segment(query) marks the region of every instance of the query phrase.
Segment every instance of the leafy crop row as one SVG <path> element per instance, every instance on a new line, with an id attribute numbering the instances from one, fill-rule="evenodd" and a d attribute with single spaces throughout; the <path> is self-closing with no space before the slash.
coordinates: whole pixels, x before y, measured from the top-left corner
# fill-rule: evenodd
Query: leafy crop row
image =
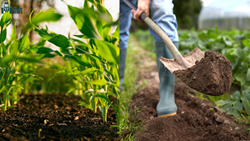
<path id="1" fill-rule="evenodd" d="M 228 114 L 236 116 L 240 116 L 241 112 L 246 113 L 250 116 L 250 100 L 249 96 L 250 92 L 250 31 L 242 31 L 234 29 L 230 31 L 219 30 L 215 27 L 214 29 L 203 30 L 198 32 L 194 30 L 188 31 L 179 31 L 180 39 L 180 49 L 183 54 L 185 54 L 189 52 L 197 46 L 204 51 L 210 51 L 214 50 L 220 53 L 228 59 L 230 60 L 232 66 L 233 78 L 233 86 L 237 85 L 241 87 L 241 92 L 237 91 L 227 100 L 220 100 L 216 102 L 217 106 L 221 107 L 223 110 L 227 110 Z"/>

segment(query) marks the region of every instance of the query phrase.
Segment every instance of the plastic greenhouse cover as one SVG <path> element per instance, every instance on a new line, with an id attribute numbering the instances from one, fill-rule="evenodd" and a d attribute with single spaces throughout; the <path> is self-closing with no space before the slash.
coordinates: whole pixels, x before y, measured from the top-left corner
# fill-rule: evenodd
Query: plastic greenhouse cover
<path id="1" fill-rule="evenodd" d="M 200 15 L 200 20 L 205 19 L 213 19 L 217 17 L 250 17 L 250 0 L 216 0 L 206 7 L 203 8 Z"/>

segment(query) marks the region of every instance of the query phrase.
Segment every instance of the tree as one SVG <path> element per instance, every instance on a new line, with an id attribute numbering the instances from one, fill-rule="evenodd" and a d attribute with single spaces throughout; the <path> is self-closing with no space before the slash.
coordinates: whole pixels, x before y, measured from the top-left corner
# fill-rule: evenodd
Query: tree
<path id="1" fill-rule="evenodd" d="M 188 29 L 193 27 L 198 28 L 198 18 L 200 11 L 202 7 L 202 4 L 200 0 L 173 0 L 174 6 L 174 12 L 177 18 L 177 20 L 179 28 L 184 29 Z"/>

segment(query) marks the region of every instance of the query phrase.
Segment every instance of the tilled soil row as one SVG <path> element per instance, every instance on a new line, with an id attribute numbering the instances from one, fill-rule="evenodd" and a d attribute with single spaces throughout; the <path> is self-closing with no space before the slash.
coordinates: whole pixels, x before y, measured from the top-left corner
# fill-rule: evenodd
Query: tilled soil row
<path id="1" fill-rule="evenodd" d="M 2 141 L 9 140 L 13 141 L 17 140 L 24 141 L 28 140 L 32 141 L 45 140 L 106 140 L 119 140 L 118 138 L 117 129 L 109 127 L 116 124 L 116 117 L 114 111 L 109 111 L 108 118 L 108 122 L 102 122 L 101 112 L 95 113 L 88 109 L 84 107 L 78 105 L 78 101 L 82 99 L 78 96 L 59 94 L 30 94 L 28 95 L 24 95 L 22 99 L 18 102 L 17 107 L 10 108 L 5 112 L 0 110 L 0 140 Z"/>
<path id="2" fill-rule="evenodd" d="M 131 121 L 134 122 L 139 121 L 137 122 L 143 121 L 141 129 L 135 132 L 136 140 L 141 141 L 198 141 L 231 141 L 248 140 L 248 134 L 247 130 L 242 129 L 233 124 L 231 118 L 219 109 L 206 101 L 194 97 L 195 93 L 192 89 L 188 88 L 185 84 L 178 79 L 176 80 L 175 91 L 175 100 L 178 107 L 177 115 L 170 117 L 162 118 L 158 118 L 156 111 L 156 106 L 159 100 L 158 91 L 159 93 L 158 87 L 159 83 L 158 76 L 156 69 L 149 71 L 146 68 L 142 69 L 148 71 L 141 72 L 141 80 L 143 79 L 147 81 L 148 85 L 133 96 L 131 106 L 130 104 Z M 134 116 L 134 112 L 137 108 L 141 112 L 137 112 Z M 156 68 L 155 64 L 152 66 L 147 66 L 150 68 Z M 214 110 L 210 109 L 213 108 Z"/>

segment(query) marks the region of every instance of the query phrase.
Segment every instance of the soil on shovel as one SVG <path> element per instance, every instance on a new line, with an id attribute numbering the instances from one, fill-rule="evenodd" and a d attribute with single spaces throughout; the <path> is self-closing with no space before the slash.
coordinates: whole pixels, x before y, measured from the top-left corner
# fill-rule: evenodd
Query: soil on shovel
<path id="1" fill-rule="evenodd" d="M 231 85 L 232 81 L 232 67 L 229 60 L 220 54 L 214 51 L 210 52 L 209 51 L 205 52 L 205 57 L 200 60 L 199 62 L 197 61 L 195 65 L 190 68 L 183 70 L 174 71 L 173 74 L 180 78 L 182 81 L 190 87 L 202 93 L 214 96 L 218 96 L 223 94 L 230 90 Z"/>
<path id="2" fill-rule="evenodd" d="M 4 112 L 0 110 L 0 141 L 11 140 L 20 140 L 24 141 L 29 140 L 33 141 L 44 140 L 100 140 L 118 140 L 119 135 L 117 133 L 117 129 L 109 127 L 116 124 L 116 119 L 115 112 L 111 109 L 108 115 L 107 122 L 102 122 L 102 117 L 100 112 L 95 113 L 88 109 L 82 106 L 78 106 L 78 101 L 82 99 L 78 96 L 73 95 L 55 94 L 31 94 L 27 95 L 23 95 L 21 100 L 17 103 L 17 107 L 11 108 Z"/>

